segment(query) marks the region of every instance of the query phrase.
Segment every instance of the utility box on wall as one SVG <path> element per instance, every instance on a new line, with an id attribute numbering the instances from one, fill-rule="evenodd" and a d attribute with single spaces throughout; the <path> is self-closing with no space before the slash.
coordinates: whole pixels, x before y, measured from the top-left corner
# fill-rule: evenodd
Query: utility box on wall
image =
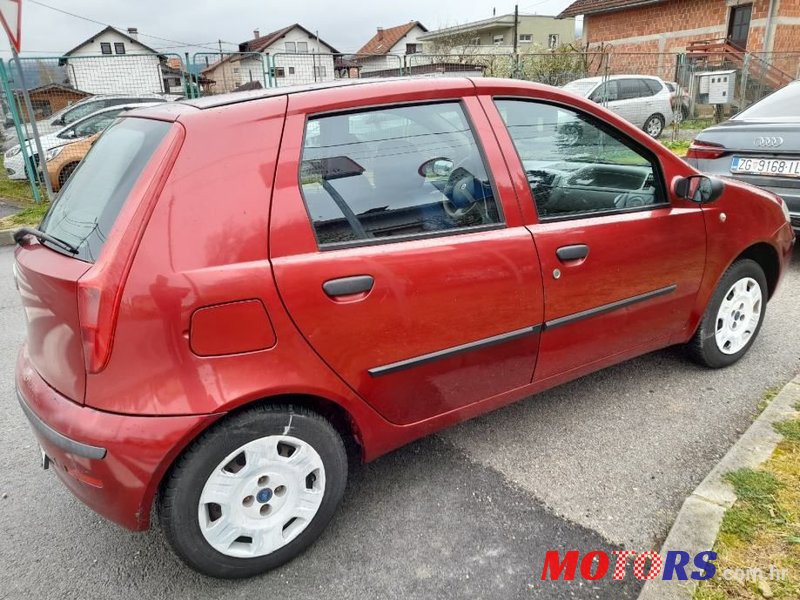
<path id="1" fill-rule="evenodd" d="M 696 76 L 698 80 L 698 102 L 702 104 L 707 104 L 718 105 L 732 103 L 734 100 L 736 81 L 736 70 L 730 70 L 728 71 L 721 71 L 698 73 Z"/>

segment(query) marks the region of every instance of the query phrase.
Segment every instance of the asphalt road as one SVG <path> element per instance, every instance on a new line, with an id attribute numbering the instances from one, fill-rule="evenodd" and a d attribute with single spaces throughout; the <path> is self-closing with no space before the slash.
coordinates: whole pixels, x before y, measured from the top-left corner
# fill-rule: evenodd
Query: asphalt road
<path id="1" fill-rule="evenodd" d="M 338 599 L 387 598 L 635 598 L 639 588 L 635 581 L 545 584 L 538 580 L 545 549 L 609 550 L 613 548 L 657 549 L 684 499 L 750 423 L 757 403 L 767 389 L 784 383 L 800 370 L 800 259 L 795 261 L 769 311 L 759 339 L 747 358 L 723 372 L 699 369 L 673 350 L 662 351 L 597 373 L 406 447 L 354 472 L 342 508 L 320 541 L 298 559 L 273 573 L 244 582 L 215 581 L 193 574 L 172 557 L 159 533 L 132 534 L 102 520 L 70 496 L 51 473 L 39 469 L 36 445 L 13 395 L 13 361 L 24 334 L 23 318 L 11 277 L 11 248 L 0 248 L 0 393 L 7 403 L 0 419 L 0 598 L 119 599 L 150 598 L 315 598 Z"/>

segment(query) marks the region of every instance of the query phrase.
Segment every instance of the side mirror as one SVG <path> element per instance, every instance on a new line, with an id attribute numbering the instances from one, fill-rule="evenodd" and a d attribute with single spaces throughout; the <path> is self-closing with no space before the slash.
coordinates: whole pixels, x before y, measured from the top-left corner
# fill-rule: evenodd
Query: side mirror
<path id="1" fill-rule="evenodd" d="M 674 185 L 674 191 L 677 196 L 684 199 L 702 204 L 712 203 L 721 196 L 724 190 L 724 184 L 721 179 L 700 175 L 677 179 Z"/>
<path id="2" fill-rule="evenodd" d="M 454 167 L 454 164 L 452 160 L 442 157 L 438 157 L 429 160 L 420 165 L 418 172 L 421 176 L 427 178 L 431 177 L 440 178 L 449 177 Z"/>

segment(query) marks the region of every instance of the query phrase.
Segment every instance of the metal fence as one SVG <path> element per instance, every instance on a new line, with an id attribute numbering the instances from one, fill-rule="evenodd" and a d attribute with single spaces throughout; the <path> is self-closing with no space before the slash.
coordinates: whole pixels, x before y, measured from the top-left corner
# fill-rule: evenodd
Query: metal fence
<path id="1" fill-rule="evenodd" d="M 470 76 L 515 78 L 568 88 L 592 98 L 651 133 L 678 140 L 690 140 L 700 129 L 753 103 L 798 77 L 800 70 L 800 53 L 757 54 L 716 50 L 716 46 L 698 43 L 683 53 L 632 53 L 607 51 L 582 51 L 567 47 L 536 53 L 514 53 L 506 48 L 466 48 L 406 55 L 290 53 L 204 52 L 193 54 L 114 54 L 21 58 L 0 64 L 0 108 L 4 122 L 3 145 L 4 177 L 30 183 L 35 198 L 48 197 L 59 190 L 102 129 L 131 105 L 263 88 L 327 82 L 345 78 Z M 669 93 L 648 88 L 647 77 L 658 77 L 670 85 Z M 40 144 L 34 143 L 33 129 L 38 129 Z"/>

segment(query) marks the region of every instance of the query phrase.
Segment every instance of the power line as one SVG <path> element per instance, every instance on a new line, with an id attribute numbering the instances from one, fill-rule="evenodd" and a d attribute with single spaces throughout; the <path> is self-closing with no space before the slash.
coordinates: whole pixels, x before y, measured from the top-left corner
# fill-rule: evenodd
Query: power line
<path id="1" fill-rule="evenodd" d="M 37 0 L 28 0 L 29 2 L 43 7 L 72 17 L 108 27 L 112 27 L 124 32 L 124 28 L 113 25 L 61 9 L 44 3 Z M 172 43 L 180 45 L 174 47 L 197 47 L 215 51 L 218 49 L 202 44 L 191 44 L 184 42 L 143 33 L 139 31 L 139 35 L 150 38 Z"/>

